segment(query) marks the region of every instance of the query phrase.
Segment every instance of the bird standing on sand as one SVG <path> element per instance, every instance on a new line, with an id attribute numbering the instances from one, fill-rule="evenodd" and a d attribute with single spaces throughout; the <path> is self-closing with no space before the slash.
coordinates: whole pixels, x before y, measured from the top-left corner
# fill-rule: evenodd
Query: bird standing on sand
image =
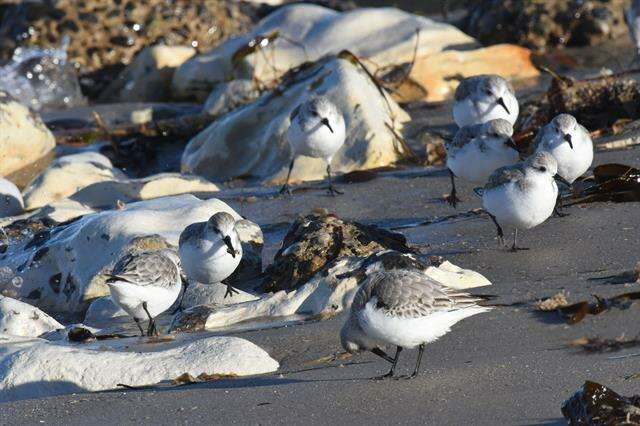
<path id="1" fill-rule="evenodd" d="M 289 181 L 296 157 L 300 155 L 325 159 L 327 164 L 328 190 L 330 195 L 343 194 L 332 185 L 331 162 L 333 157 L 345 142 L 346 132 L 344 118 L 337 106 L 326 96 L 317 96 L 297 106 L 290 115 L 290 125 L 287 131 L 286 136 L 292 151 L 292 157 L 289 167 L 286 182 L 281 189 L 281 193 L 290 193 Z"/>
<path id="2" fill-rule="evenodd" d="M 139 322 L 145 318 L 149 320 L 147 336 L 159 335 L 155 324 L 155 318 L 170 307 L 177 299 L 180 293 L 183 281 L 180 270 L 180 259 L 175 251 L 168 249 L 158 251 L 128 254 L 118 260 L 106 282 L 110 289 L 112 300 L 134 319 L 143 336 L 146 335 Z"/>
<path id="3" fill-rule="evenodd" d="M 519 161 L 519 153 L 515 144 L 511 137 L 513 133 L 513 126 L 505 119 L 494 119 L 485 123 L 462 127 L 456 134 L 453 140 L 445 144 L 447 155 L 447 165 L 451 179 L 452 191 L 446 200 L 455 208 L 459 200 L 456 195 L 455 177 L 479 184 L 485 184 L 492 172 L 501 167 L 514 164 Z"/>
<path id="4" fill-rule="evenodd" d="M 403 270 L 379 271 L 369 276 L 356 292 L 348 318 L 341 331 L 341 343 L 345 350 L 352 353 L 368 350 L 391 363 L 391 370 L 386 374 L 375 379 L 398 378 L 414 379 L 418 374 L 425 345 L 448 333 L 453 325 L 465 318 L 490 310 L 491 308 L 477 305 L 481 299 L 460 291 L 449 288 L 419 272 Z M 419 347 L 415 369 L 411 375 L 398 377 L 394 375 L 400 352 L 404 349 Z M 386 345 L 396 345 L 396 352 L 393 358 L 387 355 L 381 348 Z"/>
<path id="5" fill-rule="evenodd" d="M 542 223 L 553 213 L 558 193 L 558 189 L 555 179 L 569 185 L 562 177 L 557 174 L 558 168 L 555 158 L 549 153 L 545 151 L 535 153 L 525 161 L 512 166 L 503 167 L 495 171 L 491 176 L 482 193 L 483 206 L 497 227 L 499 242 L 504 245 L 502 225 L 514 226 L 515 230 L 513 244 L 510 251 L 525 250 L 517 247 L 517 237 L 518 229 L 530 229 Z"/>
<path id="6" fill-rule="evenodd" d="M 219 212 L 210 217 L 208 221 L 191 224 L 184 229 L 179 238 L 179 253 L 183 268 L 188 277 L 202 283 L 221 283 L 235 271 L 241 260 L 243 253 L 240 238 L 236 229 L 236 220 L 231 214 L 224 212 Z M 225 297 L 238 293 L 230 284 L 226 284 L 227 290 Z"/>
<path id="7" fill-rule="evenodd" d="M 519 106 L 512 85 L 500 76 L 496 75 L 478 75 L 462 80 L 456 90 L 453 111 L 454 120 L 459 127 L 484 123 L 491 120 L 501 118 L 507 120 L 512 126 L 516 122 L 519 112 Z"/>

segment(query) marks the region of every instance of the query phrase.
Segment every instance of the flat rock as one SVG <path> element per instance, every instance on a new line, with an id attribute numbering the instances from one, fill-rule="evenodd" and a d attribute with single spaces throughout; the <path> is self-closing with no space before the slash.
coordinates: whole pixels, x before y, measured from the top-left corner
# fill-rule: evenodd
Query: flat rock
<path id="1" fill-rule="evenodd" d="M 24 185 L 36 175 L 51 159 L 55 145 L 55 140 L 53 136 L 36 113 L 20 103 L 4 92 L 0 92 L 0 151 L 2 152 L 3 160 L 0 165 L 0 176 L 7 177 L 19 186 Z"/>
<path id="2" fill-rule="evenodd" d="M 8 279 L 0 284 L 0 292 L 6 288 L 17 291 L 19 297 L 45 309 L 70 313 L 83 311 L 91 300 L 109 294 L 104 274 L 136 238 L 157 235 L 175 247 L 182 230 L 191 223 L 205 221 L 213 214 L 220 211 L 228 212 L 239 220 L 240 216 L 224 202 L 214 199 L 203 201 L 192 195 L 180 195 L 128 204 L 121 209 L 105 211 L 86 215 L 72 222 L 39 232 L 32 238 L 10 246 L 6 253 L 0 257 L 0 267 L 8 267 L 23 284 L 16 290 Z M 257 247 L 261 247 L 261 240 L 255 241 L 256 236 L 262 237 L 258 226 L 248 221 L 240 230 L 240 237 L 246 250 L 242 260 L 251 268 L 262 261 L 250 258 L 260 253 Z"/>
<path id="3" fill-rule="evenodd" d="M 16 216 L 24 212 L 24 201 L 19 189 L 10 181 L 0 177 L 0 217 Z"/>
<path id="4" fill-rule="evenodd" d="M 177 336 L 174 340 L 162 341 L 139 338 L 126 338 L 82 344 L 72 344 L 64 342 L 51 342 L 39 339 L 6 340 L 0 347 L 0 402 L 71 393 L 116 389 L 120 383 L 133 386 L 154 384 L 175 379 L 186 372 L 195 377 L 201 374 L 235 375 L 240 376 L 269 373 L 278 370 L 279 364 L 268 353 L 249 341 L 234 337 L 210 337 L 195 339 L 190 336 Z"/>
<path id="5" fill-rule="evenodd" d="M 126 178 L 124 174 L 118 169 L 113 167 L 110 160 L 104 155 L 94 152 L 81 153 L 63 156 L 58 158 L 24 190 L 25 206 L 29 211 L 61 200 L 94 183 Z"/>
<path id="6" fill-rule="evenodd" d="M 171 82 L 175 69 L 197 53 L 194 47 L 188 46 L 169 46 L 161 44 L 155 46 L 145 47 L 135 58 L 105 90 L 99 99 L 103 102 L 162 102 L 171 100 Z"/>
<path id="7" fill-rule="evenodd" d="M 209 114 L 215 116 L 221 115 L 235 109 L 240 106 L 255 100 L 260 94 L 252 80 L 246 79 L 238 79 L 218 84 L 209 95 L 205 101 L 203 110 Z"/>
<path id="8" fill-rule="evenodd" d="M 173 78 L 173 90 L 179 96 L 187 97 L 194 96 L 204 100 L 216 84 L 239 78 L 252 78 L 265 84 L 278 78 L 291 69 L 309 61 L 315 61 L 328 54 L 335 54 L 346 49 L 382 67 L 409 62 L 413 56 L 416 42 L 416 30 L 420 31 L 418 54 L 422 56 L 447 49 L 475 44 L 475 40 L 451 25 L 438 22 L 394 8 L 362 8 L 344 12 L 339 12 L 321 6 L 306 4 L 296 4 L 279 8 L 265 18 L 249 32 L 239 37 L 231 39 L 209 52 L 192 58 L 179 67 Z M 249 48 L 250 41 L 267 37 L 271 42 L 262 42 L 263 47 Z"/>
<path id="9" fill-rule="evenodd" d="M 264 295 L 260 299 L 234 305 L 223 306 L 212 304 L 192 307 L 176 314 L 171 325 L 171 331 L 220 330 L 235 324 L 259 319 L 263 325 L 280 321 L 284 318 L 297 314 L 305 317 L 324 318 L 336 315 L 349 307 L 359 284 L 370 274 L 380 270 L 405 269 L 418 271 L 448 286 L 458 289 L 466 289 L 491 285 L 490 281 L 477 272 L 461 268 L 438 258 L 426 263 L 418 259 L 415 255 L 389 250 L 382 250 L 365 257 L 346 257 L 335 259 L 298 288 L 288 292 L 283 290 Z"/>
<path id="10" fill-rule="evenodd" d="M 64 329 L 63 325 L 53 318 L 39 309 L 26 303 L 20 301 L 9 297 L 0 296 L 0 334 L 27 337 L 38 337 L 44 333 L 59 329 Z"/>
<path id="11" fill-rule="evenodd" d="M 316 94 L 326 95 L 338 106 L 344 115 L 347 131 L 346 143 L 333 158 L 332 169 L 341 172 L 387 166 L 402 158 L 405 152 L 391 129 L 400 134 L 403 122 L 409 121 L 408 115 L 392 100 L 382 94 L 358 64 L 351 62 L 353 58 L 346 54 L 338 57 L 328 57 L 291 75 L 281 87 L 274 91 L 265 93 L 255 101 L 224 116 L 190 140 L 182 156 L 181 171 L 201 175 L 214 181 L 221 181 L 240 176 L 249 176 L 263 182 L 282 183 L 286 178 L 291 152 L 284 134 L 289 125 L 291 112 L 301 103 Z M 326 173 L 325 160 L 299 156 L 291 176 L 291 182 L 324 178 Z"/>

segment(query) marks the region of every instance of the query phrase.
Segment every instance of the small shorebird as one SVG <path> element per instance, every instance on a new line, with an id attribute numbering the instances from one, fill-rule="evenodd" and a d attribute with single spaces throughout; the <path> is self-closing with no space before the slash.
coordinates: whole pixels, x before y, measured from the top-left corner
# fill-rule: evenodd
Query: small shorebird
<path id="1" fill-rule="evenodd" d="M 454 208 L 460 200 L 456 196 L 455 177 L 479 184 L 484 184 L 492 173 L 498 168 L 514 164 L 519 161 L 519 153 L 515 144 L 511 137 L 513 133 L 513 126 L 505 119 L 494 119 L 485 123 L 462 127 L 456 134 L 453 140 L 445 144 L 447 155 L 447 164 L 451 180 L 452 190 L 447 200 Z"/>
<path id="2" fill-rule="evenodd" d="M 485 210 L 490 216 L 496 226 L 500 243 L 504 245 L 504 237 L 502 226 L 513 226 L 515 230 L 513 244 L 510 251 L 527 250 L 517 247 L 517 235 L 518 229 L 530 229 L 542 223 L 553 213 L 558 193 L 558 189 L 555 179 L 570 186 L 562 177 L 557 174 L 558 169 L 556 160 L 551 154 L 545 151 L 535 153 L 525 161 L 512 166 L 503 167 L 495 171 L 490 177 L 482 192 L 483 206 Z"/>
<path id="3" fill-rule="evenodd" d="M 110 289 L 112 300 L 134 319 L 144 337 L 145 333 L 140 323 L 145 317 L 149 320 L 147 336 L 159 335 L 155 324 L 155 318 L 170 307 L 177 300 L 182 287 L 183 281 L 180 269 L 180 261 L 177 253 L 169 248 L 164 250 L 134 254 L 127 254 L 117 261 L 109 277 L 106 282 Z"/>
<path id="4" fill-rule="evenodd" d="M 179 238 L 179 253 L 183 268 L 189 278 L 202 283 L 221 283 L 235 271 L 239 264 L 243 255 L 240 238 L 235 227 L 236 221 L 231 214 L 224 212 L 215 213 L 207 222 L 193 223 L 185 228 Z M 227 283 L 226 297 L 239 292 Z"/>
<path id="5" fill-rule="evenodd" d="M 538 132 L 534 144 L 536 152 L 543 151 L 551 152 L 558 164 L 558 174 L 571 184 L 591 167 L 594 155 L 593 143 L 588 130 L 578 123 L 573 115 L 565 114 L 560 114 Z M 562 206 L 561 197 L 559 193 L 556 205 L 556 215 L 561 216 L 567 216 L 559 211 Z"/>
<path id="6" fill-rule="evenodd" d="M 289 182 L 290 176 L 297 156 L 302 155 L 317 158 L 323 158 L 327 162 L 328 190 L 330 195 L 343 194 L 332 185 L 331 162 L 333 157 L 344 143 L 346 135 L 345 123 L 343 116 L 336 105 L 325 96 L 317 96 L 297 106 L 290 115 L 290 125 L 287 131 L 286 136 L 292 151 L 292 157 L 289 167 L 286 182 L 281 189 L 280 193 L 290 193 Z"/>
<path id="7" fill-rule="evenodd" d="M 418 374 L 425 345 L 434 341 L 449 332 L 453 325 L 465 318 L 490 310 L 491 308 L 477 305 L 483 299 L 449 288 L 419 272 L 404 270 L 391 270 L 372 273 L 364 282 L 356 292 L 348 318 L 341 331 L 341 343 L 345 350 L 352 353 L 368 350 L 391 363 L 391 370 L 386 374 L 375 379 L 396 378 L 415 378 Z M 416 347 L 420 348 L 413 374 L 407 376 L 393 377 L 401 350 Z M 381 348 L 386 345 L 396 345 L 396 352 L 393 358 L 387 355 Z"/>
<path id="8" fill-rule="evenodd" d="M 518 102 L 515 96 L 515 92 L 511 84 L 498 75 L 478 75 L 462 80 L 456 90 L 453 111 L 454 120 L 459 127 L 483 123 L 493 119 L 503 118 L 513 125 L 517 119 L 519 112 Z"/>

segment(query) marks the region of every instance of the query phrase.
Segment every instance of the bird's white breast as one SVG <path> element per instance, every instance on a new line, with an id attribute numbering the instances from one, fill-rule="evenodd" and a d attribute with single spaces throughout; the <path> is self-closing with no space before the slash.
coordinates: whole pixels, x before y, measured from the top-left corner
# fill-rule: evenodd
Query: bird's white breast
<path id="1" fill-rule="evenodd" d="M 495 170 L 501 167 L 515 164 L 519 160 L 517 152 L 504 146 L 498 149 L 492 148 L 490 144 L 486 144 L 486 149 L 482 152 L 479 147 L 480 140 L 477 138 L 456 151 L 454 155 L 447 155 L 447 167 L 453 171 L 454 175 L 468 181 L 480 184 L 484 184 Z"/>
<path id="2" fill-rule="evenodd" d="M 489 102 L 481 99 L 473 101 L 471 96 L 455 103 L 453 109 L 454 120 L 459 127 L 477 124 L 482 124 L 494 119 L 504 119 L 508 121 L 513 125 L 517 119 L 519 112 L 519 108 L 517 100 L 512 94 L 506 94 L 503 98 L 509 110 L 509 113 L 500 105 L 493 101 Z"/>
<path id="3" fill-rule="evenodd" d="M 181 289 L 181 282 L 176 282 L 171 287 L 145 286 L 141 286 L 122 281 L 109 284 L 111 296 L 115 303 L 131 316 L 138 319 L 147 320 L 147 315 L 142 306 L 143 302 L 147 302 L 147 308 L 151 316 L 154 318 L 171 307 L 178 297 Z"/>
<path id="4" fill-rule="evenodd" d="M 234 257 L 228 252 L 226 244 L 219 238 L 213 241 L 203 238 L 191 240 L 180 246 L 179 251 L 182 266 L 188 277 L 202 283 L 218 283 L 226 278 L 233 273 L 239 264 L 242 256 L 242 248 L 239 242 L 234 242 L 236 250 L 241 252 Z"/>
<path id="5" fill-rule="evenodd" d="M 591 138 L 580 133 L 573 140 L 573 149 L 565 140 L 560 137 L 555 137 L 544 142 L 538 145 L 535 151 L 548 151 L 553 155 L 558 164 L 558 174 L 571 183 L 572 183 L 579 177 L 586 173 L 593 161 L 593 147 Z"/>
<path id="6" fill-rule="evenodd" d="M 344 143 L 345 137 L 345 130 L 344 121 L 340 120 L 341 121 L 333 126 L 334 132 L 331 132 L 328 127 L 320 123 L 314 126 L 309 130 L 305 131 L 300 125 L 300 121 L 296 119 L 292 121 L 287 133 L 287 139 L 294 154 L 330 160 L 341 147 Z"/>

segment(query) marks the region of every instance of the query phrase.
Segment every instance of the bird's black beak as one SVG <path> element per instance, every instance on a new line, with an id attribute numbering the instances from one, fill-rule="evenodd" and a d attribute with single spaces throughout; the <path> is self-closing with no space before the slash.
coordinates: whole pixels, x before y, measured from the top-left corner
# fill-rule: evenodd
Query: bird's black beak
<path id="1" fill-rule="evenodd" d="M 332 128 L 329 123 L 328 119 L 327 118 L 323 118 L 321 121 L 322 124 L 328 127 L 331 132 L 334 133 L 333 129 Z"/>
<path id="2" fill-rule="evenodd" d="M 571 134 L 565 134 L 564 136 L 564 140 L 568 143 L 571 149 L 573 149 L 572 138 Z"/>
<path id="3" fill-rule="evenodd" d="M 507 107 L 505 103 L 503 98 L 501 97 L 502 98 L 498 98 L 497 103 L 504 108 L 508 115 L 510 112 Z"/>
<path id="4" fill-rule="evenodd" d="M 572 184 L 568 182 L 568 181 L 558 174 L 556 174 L 555 176 L 554 174 L 554 179 L 562 183 L 567 186 L 567 187 L 572 188 Z"/>
<path id="5" fill-rule="evenodd" d="M 230 236 L 225 236 L 223 239 L 227 247 L 227 252 L 230 254 L 235 258 L 236 254 L 236 251 L 233 246 L 231 240 Z"/>
<path id="6" fill-rule="evenodd" d="M 509 138 L 505 143 L 506 146 L 511 148 L 517 151 L 518 151 L 518 148 L 515 142 L 512 138 Z"/>

